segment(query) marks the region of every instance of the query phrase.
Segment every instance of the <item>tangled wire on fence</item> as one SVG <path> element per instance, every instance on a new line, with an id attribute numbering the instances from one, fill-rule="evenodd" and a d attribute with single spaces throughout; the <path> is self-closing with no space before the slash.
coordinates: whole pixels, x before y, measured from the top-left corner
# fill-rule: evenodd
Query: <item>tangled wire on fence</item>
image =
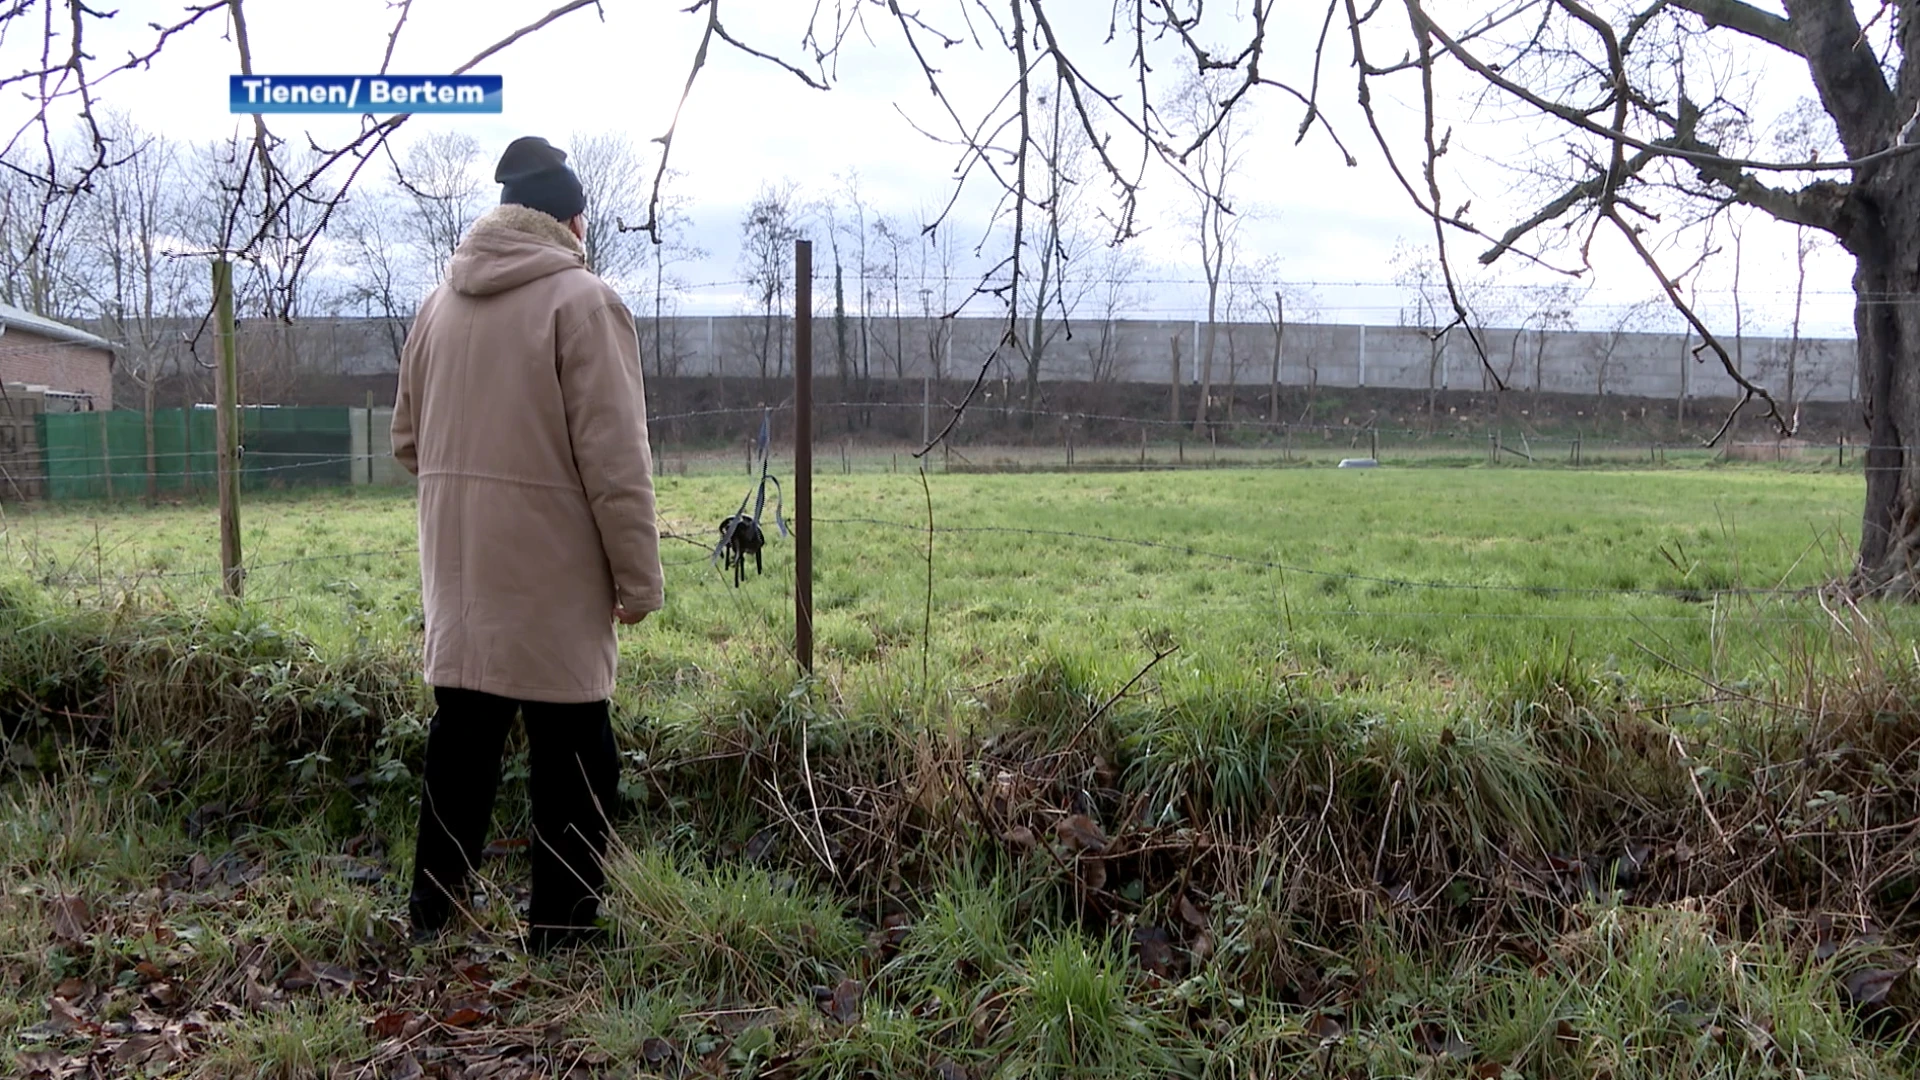
<path id="1" fill-rule="evenodd" d="M 779 481 L 770 474 L 770 410 L 763 413 L 755 449 L 760 465 L 760 476 L 744 497 L 736 512 L 722 521 L 719 527 L 720 538 L 713 550 L 710 562 L 721 563 L 732 575 L 736 589 L 744 582 L 746 557 L 752 555 L 756 574 L 763 572 L 761 555 L 765 544 L 765 534 L 759 522 L 764 509 L 768 486 L 773 487 L 775 495 L 775 520 L 779 536 L 784 538 L 789 534 L 782 512 L 782 497 Z M 746 513 L 749 502 L 753 503 L 753 514 Z"/>

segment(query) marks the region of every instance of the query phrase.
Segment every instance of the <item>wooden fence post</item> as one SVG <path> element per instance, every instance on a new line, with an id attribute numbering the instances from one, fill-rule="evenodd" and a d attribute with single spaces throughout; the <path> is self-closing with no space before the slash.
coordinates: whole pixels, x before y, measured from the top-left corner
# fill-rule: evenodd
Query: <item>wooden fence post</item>
<path id="1" fill-rule="evenodd" d="M 213 262 L 213 285 L 217 316 L 218 366 L 216 382 L 216 420 L 219 508 L 222 570 L 226 592 L 236 599 L 243 594 L 242 552 L 239 519 L 239 471 L 240 423 L 237 406 L 237 364 L 231 262 L 221 257 Z"/>

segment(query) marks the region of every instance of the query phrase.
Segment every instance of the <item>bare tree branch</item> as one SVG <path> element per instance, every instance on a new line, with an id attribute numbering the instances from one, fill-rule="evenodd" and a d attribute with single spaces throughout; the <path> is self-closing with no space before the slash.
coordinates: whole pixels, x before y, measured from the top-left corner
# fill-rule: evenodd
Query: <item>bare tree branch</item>
<path id="1" fill-rule="evenodd" d="M 1691 12 L 1703 18 L 1709 28 L 1726 27 L 1755 38 L 1798 56 L 1806 55 L 1788 19 L 1737 0 L 1669 0 L 1671 5 Z"/>

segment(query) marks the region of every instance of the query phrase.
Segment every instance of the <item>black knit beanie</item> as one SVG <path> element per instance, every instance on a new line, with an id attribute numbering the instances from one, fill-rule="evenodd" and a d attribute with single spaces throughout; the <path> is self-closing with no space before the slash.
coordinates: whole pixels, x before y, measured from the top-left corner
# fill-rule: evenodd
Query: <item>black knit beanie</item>
<path id="1" fill-rule="evenodd" d="M 587 204 L 581 181 L 566 163 L 567 153 L 552 146 L 542 137 L 528 136 L 516 139 L 507 146 L 496 168 L 494 179 L 503 185 L 500 203 L 522 205 L 542 211 L 563 222 L 582 212 Z"/>

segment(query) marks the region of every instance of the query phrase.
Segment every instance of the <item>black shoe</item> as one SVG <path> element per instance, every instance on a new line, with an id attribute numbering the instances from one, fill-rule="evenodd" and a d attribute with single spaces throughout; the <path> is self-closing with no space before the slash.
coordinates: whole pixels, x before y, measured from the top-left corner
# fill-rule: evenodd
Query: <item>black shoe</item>
<path id="1" fill-rule="evenodd" d="M 410 930 L 409 939 L 412 944 L 425 944 L 439 937 L 445 930 L 451 920 L 451 905 L 443 893 L 414 891 L 409 897 L 408 905 Z"/>
<path id="2" fill-rule="evenodd" d="M 527 951 L 537 955 L 544 955 L 563 950 L 569 950 L 582 947 L 599 947 L 609 942 L 609 936 L 605 928 L 599 925 L 579 926 L 559 926 L 537 925 L 527 931 L 524 941 Z"/>

